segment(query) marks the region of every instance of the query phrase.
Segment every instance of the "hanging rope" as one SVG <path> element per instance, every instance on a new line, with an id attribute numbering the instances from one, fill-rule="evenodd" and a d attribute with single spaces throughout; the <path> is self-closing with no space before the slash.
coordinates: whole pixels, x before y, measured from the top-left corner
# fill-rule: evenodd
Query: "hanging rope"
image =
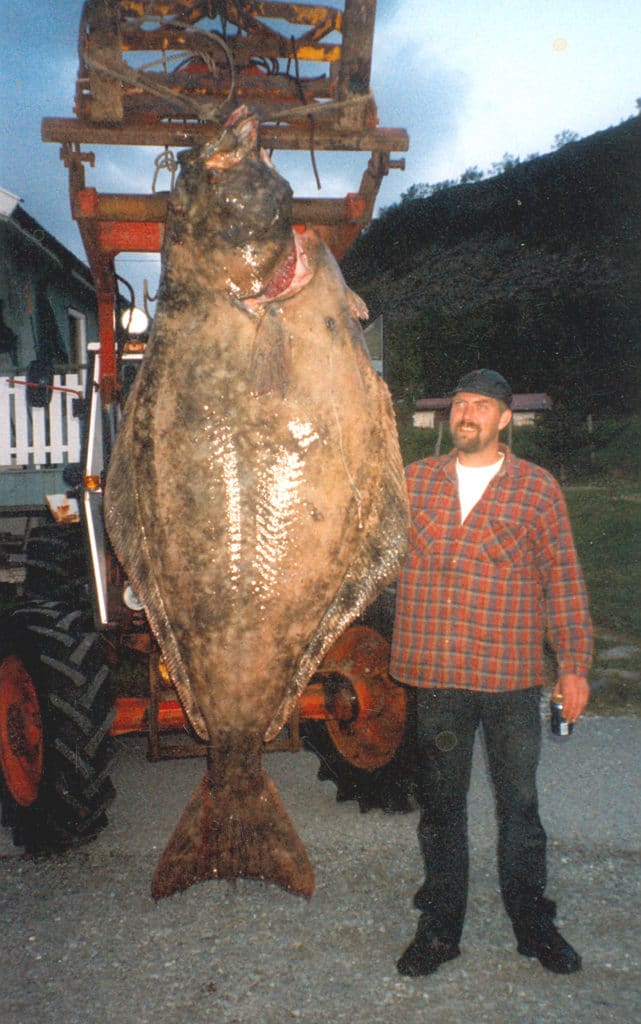
<path id="1" fill-rule="evenodd" d="M 166 145 L 163 151 L 155 158 L 154 165 L 154 172 L 151 189 L 152 193 L 156 193 L 157 178 L 162 171 L 167 170 L 170 174 L 170 191 L 173 191 L 176 174 L 179 168 L 179 162 L 171 150 Z"/>
<path id="2" fill-rule="evenodd" d="M 314 143 L 314 120 L 313 116 L 309 115 L 310 133 L 310 159 L 318 190 L 321 190 L 321 183 L 316 162 Z M 291 40 L 296 78 L 296 82 L 299 95 L 304 105 L 307 105 L 305 96 L 301 81 L 298 55 L 296 41 L 292 35 Z"/>

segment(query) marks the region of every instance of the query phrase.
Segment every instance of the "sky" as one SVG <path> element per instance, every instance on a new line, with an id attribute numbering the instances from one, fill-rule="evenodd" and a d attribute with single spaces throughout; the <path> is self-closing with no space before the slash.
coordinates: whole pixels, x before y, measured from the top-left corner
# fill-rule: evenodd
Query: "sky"
<path id="1" fill-rule="evenodd" d="M 397 202 L 412 185 L 456 179 L 471 166 L 487 172 L 508 153 L 522 159 L 554 149 L 556 136 L 566 130 L 583 137 L 616 124 L 637 113 L 636 99 L 641 97 L 641 2 L 635 0 L 378 0 L 371 84 L 377 103 L 381 127 L 405 127 L 411 136 L 405 171 L 391 170 L 381 188 L 377 210 Z M 0 186 L 19 196 L 26 211 L 81 259 L 86 257 L 69 209 L 67 173 L 59 158 L 58 146 L 40 141 L 41 118 L 71 116 L 77 68 L 76 44 L 82 0 L 0 0 Z M 316 154 L 323 190 L 317 191 L 310 160 L 276 153 L 274 160 L 299 195 L 342 196 L 357 189 L 368 155 Z M 87 169 L 87 184 L 109 192 L 150 192 L 156 150 L 96 147 L 96 170 Z M 151 292 L 157 278 L 157 258 L 133 254 L 119 258 L 117 271 L 132 281 L 140 305 L 143 277 L 149 277 Z M 159 176 L 158 189 L 169 188 L 169 177 Z"/>

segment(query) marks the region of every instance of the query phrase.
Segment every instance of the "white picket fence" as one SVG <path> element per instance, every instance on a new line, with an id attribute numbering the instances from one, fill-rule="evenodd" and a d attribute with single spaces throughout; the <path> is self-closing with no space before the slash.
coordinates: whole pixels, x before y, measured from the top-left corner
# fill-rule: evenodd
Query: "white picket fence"
<path id="1" fill-rule="evenodd" d="M 73 415 L 73 401 L 84 393 L 82 379 L 78 372 L 54 374 L 50 405 L 42 408 L 31 408 L 28 403 L 25 375 L 0 376 L 0 467 L 25 467 L 36 468 L 59 465 L 78 461 L 80 457 L 80 420 Z"/>

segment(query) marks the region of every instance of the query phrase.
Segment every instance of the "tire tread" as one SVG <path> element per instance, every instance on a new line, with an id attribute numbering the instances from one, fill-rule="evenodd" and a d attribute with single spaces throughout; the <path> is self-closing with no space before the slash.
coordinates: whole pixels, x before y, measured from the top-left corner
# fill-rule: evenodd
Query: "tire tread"
<path id="1" fill-rule="evenodd" d="M 108 667 L 105 663 L 101 638 L 91 627 L 86 613 L 58 602 L 33 601 L 14 610 L 7 616 L 12 646 L 30 674 L 40 701 L 45 757 L 43 775 L 36 801 L 28 808 L 16 806 L 3 780 L 0 791 L 3 823 L 12 828 L 16 845 L 23 846 L 28 853 L 47 853 L 75 846 L 94 837 L 107 823 L 106 810 L 116 794 L 109 776 L 114 747 L 108 733 L 114 714 Z"/>

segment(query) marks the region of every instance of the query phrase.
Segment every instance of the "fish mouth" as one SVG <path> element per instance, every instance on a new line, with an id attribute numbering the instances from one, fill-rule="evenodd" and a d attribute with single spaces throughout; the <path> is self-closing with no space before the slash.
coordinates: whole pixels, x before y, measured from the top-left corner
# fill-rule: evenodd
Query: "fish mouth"
<path id="1" fill-rule="evenodd" d="M 202 155 L 203 163 L 208 170 L 220 172 L 235 166 L 251 154 L 258 154 L 258 131 L 259 123 L 257 115 L 250 112 L 247 106 L 243 105 L 235 110 L 225 123 L 222 133 L 218 139 L 203 146 Z"/>

